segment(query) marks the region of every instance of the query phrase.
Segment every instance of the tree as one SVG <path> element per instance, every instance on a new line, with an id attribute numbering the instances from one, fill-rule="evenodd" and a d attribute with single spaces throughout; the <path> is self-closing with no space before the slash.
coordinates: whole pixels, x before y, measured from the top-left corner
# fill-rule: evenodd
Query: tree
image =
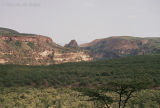
<path id="1" fill-rule="evenodd" d="M 143 89 L 145 89 L 151 84 L 148 81 L 144 80 L 133 80 L 129 79 L 131 80 L 121 80 L 113 81 L 109 83 L 108 84 L 107 88 L 102 88 L 105 90 L 103 91 L 109 92 L 107 91 L 113 92 L 118 95 L 119 98 L 114 101 L 117 101 L 118 103 L 118 108 L 125 108 L 126 105 L 129 99 L 135 96 L 134 93 Z"/>
<path id="2" fill-rule="evenodd" d="M 95 89 L 83 88 L 77 88 L 74 90 L 81 92 L 82 94 L 82 96 L 87 96 L 90 98 L 86 101 L 91 101 L 100 102 L 104 108 L 105 107 L 110 108 L 110 104 L 113 103 L 112 97 L 106 95 L 104 91 L 99 89 Z"/>
<path id="3" fill-rule="evenodd" d="M 105 86 L 103 85 L 102 87 L 95 89 L 86 88 L 76 89 L 84 95 L 89 97 L 89 101 L 98 101 L 102 103 L 103 105 L 104 103 L 104 107 L 110 108 L 111 104 L 114 102 L 118 104 L 118 108 L 125 108 L 127 103 L 128 103 L 129 99 L 135 96 L 135 94 L 134 93 L 143 89 L 145 89 L 151 84 L 148 79 L 144 80 L 133 80 L 129 79 L 125 80 L 124 79 L 122 80 L 118 80 L 110 82 Z M 107 93 L 114 93 L 119 97 L 115 98 L 112 96 L 107 95 Z"/>

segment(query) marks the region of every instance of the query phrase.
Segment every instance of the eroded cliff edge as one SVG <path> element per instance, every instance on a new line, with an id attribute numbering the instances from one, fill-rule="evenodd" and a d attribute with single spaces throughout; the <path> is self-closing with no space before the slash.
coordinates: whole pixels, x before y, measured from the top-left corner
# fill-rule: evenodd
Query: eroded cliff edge
<path id="1" fill-rule="evenodd" d="M 12 64 L 31 65 L 46 65 L 62 63 L 69 62 L 89 61 L 90 61 L 94 58 L 91 57 L 89 52 L 82 50 L 77 50 L 63 47 L 53 42 L 51 38 L 45 36 L 30 34 L 23 34 L 16 31 L 10 29 L 0 28 L 0 63 L 3 64 Z"/>
<path id="2" fill-rule="evenodd" d="M 84 44 L 80 45 L 80 47 L 86 50 L 89 50 L 95 59 L 106 59 L 117 58 L 127 56 L 145 55 L 149 55 L 160 54 L 160 38 L 158 37 L 148 37 L 144 38 L 128 36 L 112 36 L 114 37 L 110 37 L 101 39 L 97 39 L 89 43 Z"/>

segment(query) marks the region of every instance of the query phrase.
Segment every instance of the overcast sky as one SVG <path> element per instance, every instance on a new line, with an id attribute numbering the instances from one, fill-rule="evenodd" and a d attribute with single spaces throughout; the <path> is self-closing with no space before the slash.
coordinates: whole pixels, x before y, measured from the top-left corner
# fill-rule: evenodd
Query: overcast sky
<path id="1" fill-rule="evenodd" d="M 32 33 L 44 35 L 51 37 L 56 43 L 62 43 L 60 44 L 68 43 L 72 39 L 76 39 L 80 43 L 84 42 L 88 42 L 98 38 L 103 38 L 111 36 L 119 36 L 124 35 L 131 36 L 152 37 L 156 37 L 160 36 L 160 0 L 0 0 L 0 26 L 3 27 L 14 29 L 20 32 L 28 33 Z"/>

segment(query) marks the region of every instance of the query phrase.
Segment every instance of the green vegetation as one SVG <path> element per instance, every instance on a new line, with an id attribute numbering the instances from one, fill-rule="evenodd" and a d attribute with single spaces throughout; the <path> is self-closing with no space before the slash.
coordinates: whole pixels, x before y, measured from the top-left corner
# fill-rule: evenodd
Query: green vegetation
<path id="1" fill-rule="evenodd" d="M 4 88 L 0 88 L 0 108 L 103 108 L 103 103 L 96 101 L 89 100 L 90 98 L 86 96 L 81 95 L 81 93 L 75 91 L 67 88 L 60 88 L 54 89 L 56 88 L 45 88 L 21 87 L 16 87 L 6 88 L 2 87 Z M 144 91 L 136 92 L 134 95 L 137 97 L 132 97 L 126 106 L 126 108 L 159 108 L 160 104 L 159 105 L 160 95 L 160 91 L 158 90 L 142 90 Z M 111 104 L 112 108 L 118 108 L 118 104 L 117 103 L 113 103 Z M 110 93 L 107 95 L 111 96 L 111 95 L 118 98 L 116 94 Z M 94 92 L 89 92 L 92 93 Z"/>
<path id="2" fill-rule="evenodd" d="M 158 89 L 160 85 L 160 55 L 155 55 L 153 56 L 146 56 L 124 57 L 124 58 L 101 61 L 86 62 L 72 63 L 59 64 L 47 66 L 31 66 L 9 65 L 0 65 L 0 108 L 20 108 L 27 108 L 31 107 L 34 108 L 38 107 L 51 108 L 103 108 L 107 105 L 112 108 L 160 108 L 160 92 Z"/>
<path id="3" fill-rule="evenodd" d="M 32 42 L 28 42 L 27 44 L 30 48 L 34 48 L 34 43 Z"/>
<path id="4" fill-rule="evenodd" d="M 121 79 L 117 81 L 111 81 L 111 82 L 106 85 L 108 86 L 103 86 L 100 88 L 93 89 L 87 88 L 77 88 L 74 90 L 79 90 L 77 91 L 82 92 L 83 96 L 88 96 L 90 101 L 96 101 L 100 102 L 103 106 L 104 107 L 111 108 L 113 103 L 118 107 L 116 108 L 125 108 L 128 103 L 130 100 L 132 98 L 136 96 L 135 93 L 144 89 L 148 88 L 150 84 L 151 83 L 147 80 L 142 79 L 126 80 Z M 112 92 L 112 96 L 111 94 Z M 117 102 L 117 106 L 116 104 Z"/>
<path id="5" fill-rule="evenodd" d="M 160 60 L 160 56 L 159 55 L 155 56 L 144 56 L 130 57 L 126 57 L 118 59 L 114 59 L 110 60 L 102 61 L 87 62 L 71 63 L 59 64 L 47 66 L 30 66 L 8 65 L 0 65 L 0 86 L 19 86 L 32 85 L 33 83 L 37 86 L 41 86 L 45 85 L 46 80 L 47 81 L 49 86 L 69 86 L 67 85 L 74 86 L 94 86 L 107 84 L 114 79 L 115 80 L 121 79 L 125 79 L 126 76 L 128 80 L 129 79 L 133 79 L 135 75 L 137 79 L 138 78 L 142 78 L 144 76 L 151 80 L 152 84 L 152 86 L 156 86 L 160 84 L 160 65 L 159 67 Z"/>
<path id="6" fill-rule="evenodd" d="M 18 31 L 7 28 L 4 28 L 0 27 L 0 35 L 3 36 L 30 36 L 28 35 L 32 36 L 30 35 L 35 36 L 35 34 L 33 34 L 19 33 Z"/>
<path id="7" fill-rule="evenodd" d="M 16 41 L 15 44 L 17 47 L 21 47 L 21 43 L 22 44 L 20 41 Z"/>
<path id="8" fill-rule="evenodd" d="M 0 27 L 0 34 L 18 34 L 20 33 L 16 31 L 11 29 L 5 28 Z"/>
<path id="9" fill-rule="evenodd" d="M 48 88 L 39 88 L 23 87 L 15 88 L 17 87 L 13 87 L 11 88 L 0 88 L 0 108 L 65 108 L 94 108 L 94 104 L 91 102 L 89 103 L 85 101 L 80 101 L 88 98 L 86 97 L 79 97 L 80 93 L 74 91 L 69 89 L 59 88 L 60 89 Z"/>

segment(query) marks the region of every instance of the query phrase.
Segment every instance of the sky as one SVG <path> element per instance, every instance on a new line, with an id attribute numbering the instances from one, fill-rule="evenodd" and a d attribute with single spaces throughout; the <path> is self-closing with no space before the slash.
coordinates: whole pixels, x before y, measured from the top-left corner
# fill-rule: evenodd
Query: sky
<path id="1" fill-rule="evenodd" d="M 104 38 L 112 36 L 126 36 L 149 37 L 160 37 L 160 0 L 0 0 L 0 27 L 11 28 L 23 33 L 30 33 L 44 35 L 52 38 L 54 42 L 58 43 L 62 45 L 68 42 L 73 39 L 77 40 L 79 44 L 91 41 L 95 39 Z"/>

